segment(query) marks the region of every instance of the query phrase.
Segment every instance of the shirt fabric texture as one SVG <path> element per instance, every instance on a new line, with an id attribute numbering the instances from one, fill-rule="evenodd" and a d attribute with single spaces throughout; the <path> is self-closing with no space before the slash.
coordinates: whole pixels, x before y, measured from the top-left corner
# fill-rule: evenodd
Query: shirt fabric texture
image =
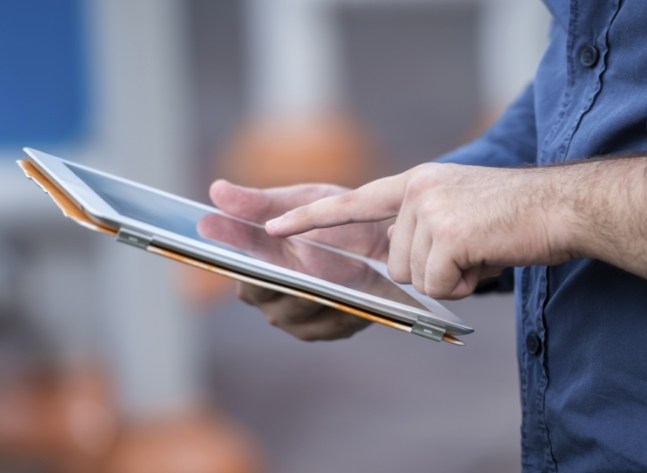
<path id="1" fill-rule="evenodd" d="M 647 281 L 603 262 L 589 259 L 577 259 L 561 265 L 516 268 L 514 281 L 522 423 L 522 472 L 614 473 L 647 472 Z M 647 0 L 545 0 L 553 18 L 548 46 L 536 72 L 535 79 L 492 128 L 477 140 L 443 157 L 439 161 L 476 165 L 515 167 L 561 163 L 604 155 L 647 154 Z"/>

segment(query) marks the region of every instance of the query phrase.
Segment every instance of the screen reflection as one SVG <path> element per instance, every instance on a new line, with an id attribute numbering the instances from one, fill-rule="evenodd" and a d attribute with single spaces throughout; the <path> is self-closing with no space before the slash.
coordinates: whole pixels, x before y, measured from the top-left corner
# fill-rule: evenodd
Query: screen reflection
<path id="1" fill-rule="evenodd" d="M 178 235 L 254 258 L 287 269 L 296 271 L 337 285 L 424 310 L 429 310 L 405 292 L 397 285 L 364 262 L 361 257 L 354 257 L 317 243 L 313 244 L 302 238 L 278 238 L 269 236 L 262 226 L 227 215 L 215 209 L 210 212 L 205 207 L 105 176 L 67 163 L 69 169 L 96 192 L 105 202 L 121 215 Z"/>

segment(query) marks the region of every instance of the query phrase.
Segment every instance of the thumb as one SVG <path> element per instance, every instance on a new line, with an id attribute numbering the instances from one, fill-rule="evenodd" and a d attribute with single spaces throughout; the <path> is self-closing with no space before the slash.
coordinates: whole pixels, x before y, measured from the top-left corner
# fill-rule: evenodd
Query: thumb
<path id="1" fill-rule="evenodd" d="M 292 209 L 312 202 L 324 197 L 341 193 L 346 189 L 338 186 L 325 184 L 303 184 L 290 186 L 261 189 L 239 186 L 222 179 L 216 181 L 211 185 L 209 193 L 213 204 L 225 212 L 241 218 L 259 223 L 263 223 Z"/>

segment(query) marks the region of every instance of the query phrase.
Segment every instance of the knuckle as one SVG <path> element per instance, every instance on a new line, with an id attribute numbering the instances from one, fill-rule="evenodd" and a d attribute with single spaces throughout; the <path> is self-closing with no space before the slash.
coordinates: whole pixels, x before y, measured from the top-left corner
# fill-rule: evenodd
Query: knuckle
<path id="1" fill-rule="evenodd" d="M 407 184 L 404 196 L 406 201 L 416 200 L 421 197 L 424 192 L 429 186 L 429 185 L 425 176 L 414 176 Z"/>
<path id="2" fill-rule="evenodd" d="M 332 201 L 332 198 L 338 204 L 343 207 L 349 206 L 354 203 L 356 196 L 355 191 L 350 190 L 337 195 L 338 196 L 328 197 L 329 201 Z"/>
<path id="3" fill-rule="evenodd" d="M 417 166 L 414 170 L 415 171 L 409 179 L 405 191 L 405 197 L 410 198 L 417 199 L 432 187 L 442 184 L 442 180 L 439 178 L 438 165 L 433 163 L 428 163 Z"/>
<path id="4" fill-rule="evenodd" d="M 465 224 L 459 217 L 452 215 L 446 215 L 443 219 L 441 224 L 438 229 L 435 236 L 438 241 L 447 242 L 454 245 L 458 241 L 465 236 Z"/>

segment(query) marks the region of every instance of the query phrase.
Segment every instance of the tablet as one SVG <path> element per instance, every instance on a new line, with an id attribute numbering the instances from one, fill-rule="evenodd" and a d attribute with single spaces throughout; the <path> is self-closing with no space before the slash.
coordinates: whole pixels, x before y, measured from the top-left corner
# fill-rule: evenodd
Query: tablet
<path id="1" fill-rule="evenodd" d="M 28 160 L 19 162 L 28 176 L 41 185 L 61 207 L 74 207 L 73 218 L 86 226 L 114 235 L 117 241 L 228 276 L 241 281 L 321 303 L 387 326 L 435 340 L 463 344 L 457 337 L 471 333 L 472 329 L 438 302 L 415 291 L 411 285 L 402 285 L 392 281 L 383 262 L 301 237 L 276 238 L 268 235 L 261 224 L 244 220 L 211 206 L 196 202 L 84 166 L 32 149 L 24 148 Z M 209 238 L 204 237 L 201 228 L 209 227 Z"/>

